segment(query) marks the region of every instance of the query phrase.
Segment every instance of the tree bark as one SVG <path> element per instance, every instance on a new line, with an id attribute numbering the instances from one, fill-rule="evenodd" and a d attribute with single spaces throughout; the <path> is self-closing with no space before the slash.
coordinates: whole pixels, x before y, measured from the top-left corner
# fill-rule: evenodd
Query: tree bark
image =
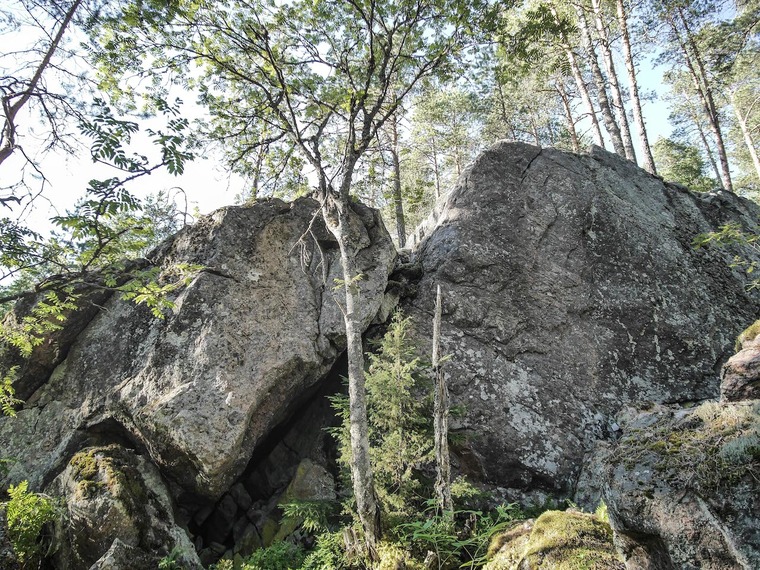
<path id="1" fill-rule="evenodd" d="M 630 35 L 628 30 L 627 15 L 625 7 L 624 0 L 616 0 L 617 8 L 617 17 L 621 32 L 624 58 L 630 85 L 633 113 L 639 135 L 640 148 L 645 170 L 652 174 L 656 175 L 656 169 L 648 137 L 641 104 L 635 67 L 630 40 Z"/>
<path id="2" fill-rule="evenodd" d="M 576 5 L 576 10 L 578 17 L 578 22 L 591 71 L 597 88 L 597 95 L 605 126 L 612 142 L 614 151 L 621 156 L 626 156 L 620 130 L 612 111 L 606 89 L 606 83 L 600 68 L 588 26 L 584 10 L 581 6 Z"/>
<path id="3" fill-rule="evenodd" d="M 435 488 L 439 507 L 442 513 L 453 513 L 453 504 L 451 494 L 451 473 L 448 440 L 449 395 L 440 359 L 440 346 L 442 311 L 442 297 L 441 286 L 437 284 L 433 331 L 432 365 L 435 385 L 434 404 L 434 440 L 436 463 L 436 479 Z"/>
<path id="4" fill-rule="evenodd" d="M 398 242 L 400 248 L 404 248 L 406 237 L 405 219 L 403 205 L 403 199 L 401 189 L 401 174 L 399 150 L 398 121 L 395 113 L 390 120 L 391 136 L 391 151 L 393 174 L 393 189 L 392 194 L 394 203 L 396 227 Z"/>
<path id="5" fill-rule="evenodd" d="M 746 117 L 742 113 L 737 104 L 734 93 L 730 91 L 729 95 L 731 104 L 746 145 L 754 166 L 757 177 L 760 181 L 760 158 L 752 138 L 752 134 L 747 124 Z"/>
<path id="6" fill-rule="evenodd" d="M 733 192 L 733 187 L 727 155 L 723 139 L 719 116 L 714 101 L 712 90 L 709 84 L 706 72 L 697 47 L 687 21 L 680 8 L 677 10 L 679 19 L 684 31 L 685 39 L 681 34 L 677 23 L 671 16 L 669 23 L 680 47 L 695 88 L 700 98 L 707 121 L 715 139 L 715 143 L 720 167 L 720 179 L 726 190 Z"/>
<path id="7" fill-rule="evenodd" d="M 578 63 L 576 56 L 571 47 L 567 37 L 562 33 L 561 38 L 562 46 L 572 70 L 572 74 L 587 112 L 592 124 L 592 128 L 595 144 L 603 148 L 605 147 L 601 129 L 598 120 L 589 92 Z M 551 10 L 556 22 L 560 22 L 555 8 L 552 7 Z"/>
<path id="8" fill-rule="evenodd" d="M 580 145 L 570 104 L 570 98 L 564 85 L 560 79 L 555 84 L 558 92 L 562 101 L 567 127 L 571 137 L 573 152 L 580 153 Z"/>
<path id="9" fill-rule="evenodd" d="M 602 54 L 609 83 L 614 108 L 620 130 L 626 158 L 636 163 L 636 157 L 625 107 L 623 96 L 620 87 L 614 63 L 609 37 L 601 9 L 600 0 L 591 0 L 594 13 L 595 26 L 599 37 L 602 50 Z"/>
<path id="10" fill-rule="evenodd" d="M 344 317 L 347 347 L 351 458 L 351 476 L 357 510 L 364 532 L 364 537 L 368 554 L 373 561 L 377 558 L 376 544 L 381 535 L 380 512 L 374 486 L 373 472 L 370 457 L 368 418 L 367 413 L 362 329 L 357 311 L 360 303 L 357 271 L 355 261 L 357 252 L 354 238 L 351 234 L 350 216 L 354 215 L 349 200 L 340 193 L 325 189 L 322 212 L 326 225 L 339 243 L 344 283 L 345 305 L 341 307 Z M 326 188 L 323 180 L 321 187 Z"/>
<path id="11" fill-rule="evenodd" d="M 12 154 L 17 146 L 16 141 L 16 127 L 15 120 L 18 113 L 34 94 L 45 70 L 49 66 L 53 56 L 59 45 L 67 28 L 83 0 L 75 0 L 67 11 L 61 24 L 37 69 L 23 92 L 6 95 L 2 97 L 2 105 L 4 117 L 3 136 L 4 141 L 0 150 L 0 165 Z M 15 97 L 19 97 L 16 101 L 12 102 Z"/>

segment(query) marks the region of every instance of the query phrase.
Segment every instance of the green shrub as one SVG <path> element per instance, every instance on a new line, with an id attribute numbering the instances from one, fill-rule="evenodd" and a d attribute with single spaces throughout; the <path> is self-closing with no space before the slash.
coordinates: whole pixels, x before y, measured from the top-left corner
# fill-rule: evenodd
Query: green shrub
<path id="1" fill-rule="evenodd" d="M 257 550 L 247 559 L 243 565 L 242 570 L 299 570 L 304 562 L 305 556 L 304 549 L 289 542 L 284 541 L 275 543 L 268 547 Z"/>
<path id="2" fill-rule="evenodd" d="M 45 496 L 28 491 L 28 481 L 22 481 L 19 485 L 9 487 L 8 492 L 10 499 L 6 505 L 6 512 L 9 538 L 19 559 L 23 563 L 34 561 L 40 556 L 42 550 L 41 537 L 41 531 L 46 524 L 52 522 L 56 517 L 56 511 L 53 501 Z"/>
<path id="3" fill-rule="evenodd" d="M 322 570 L 326 569 L 337 570 L 342 570 L 349 567 L 346 558 L 346 549 L 341 530 L 335 532 L 325 532 L 319 535 L 314 549 L 307 555 L 300 570 Z"/>

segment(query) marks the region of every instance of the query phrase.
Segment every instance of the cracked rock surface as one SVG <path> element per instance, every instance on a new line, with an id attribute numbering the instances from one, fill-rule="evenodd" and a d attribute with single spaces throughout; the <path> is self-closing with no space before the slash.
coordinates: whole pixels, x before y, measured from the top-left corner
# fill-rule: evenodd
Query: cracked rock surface
<path id="1" fill-rule="evenodd" d="M 175 306 L 163 321 L 152 317 L 147 309 L 113 297 L 74 340 L 65 359 L 42 386 L 30 396 L 16 418 L 0 418 L 1 456 L 16 458 L 2 485 L 28 479 L 32 488 L 40 489 L 62 471 L 75 453 L 87 445 L 125 443 L 148 456 L 175 488 L 175 496 L 182 491 L 214 501 L 240 476 L 258 443 L 302 403 L 345 348 L 343 317 L 332 295 L 333 279 L 342 275 L 337 244 L 323 225 L 317 202 L 306 198 L 287 203 L 272 198 L 248 207 L 226 207 L 204 218 L 163 245 L 157 256 L 163 266 L 178 262 L 205 266 L 174 299 Z M 361 244 L 356 267 L 367 277 L 361 281 L 361 320 L 366 328 L 378 312 L 396 252 L 377 212 L 355 204 Z"/>
<path id="2" fill-rule="evenodd" d="M 727 192 L 699 195 L 650 175 L 631 163 L 597 148 L 585 157 L 520 143 L 502 142 L 485 152 L 464 172 L 456 188 L 442 199 L 415 237 L 412 258 L 423 267 L 416 295 L 404 301 L 404 310 L 415 319 L 418 340 L 428 355 L 436 284 L 442 284 L 444 298 L 442 350 L 453 358 L 444 366 L 454 406 L 462 406 L 465 415 L 451 420 L 451 429 L 460 436 L 455 451 L 460 471 L 506 492 L 512 498 L 542 501 L 546 494 L 572 496 L 584 458 L 597 440 L 617 431 L 615 412 L 633 402 L 681 402 L 717 397 L 721 365 L 729 358 L 735 336 L 756 318 L 759 308 L 758 297 L 745 291 L 744 275 L 728 267 L 735 251 L 692 247 L 693 237 L 733 220 L 748 228 L 757 227 L 758 207 Z"/>

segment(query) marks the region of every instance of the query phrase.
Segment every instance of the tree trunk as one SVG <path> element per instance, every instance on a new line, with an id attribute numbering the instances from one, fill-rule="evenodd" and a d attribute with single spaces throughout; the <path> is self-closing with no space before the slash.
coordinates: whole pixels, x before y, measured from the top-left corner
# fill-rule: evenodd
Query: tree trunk
<path id="1" fill-rule="evenodd" d="M 751 157 L 758 179 L 760 180 L 760 159 L 752 138 L 752 134 L 747 124 L 745 115 L 743 115 L 736 102 L 734 93 L 730 91 L 729 95 L 732 107 L 749 153 Z"/>
<path id="2" fill-rule="evenodd" d="M 435 385 L 434 404 L 434 440 L 436 463 L 436 479 L 435 488 L 439 507 L 442 513 L 453 513 L 453 504 L 451 496 L 451 474 L 448 444 L 448 431 L 449 397 L 440 359 L 440 346 L 442 311 L 442 298 L 441 285 L 437 286 L 433 333 L 432 365 Z"/>
<path id="3" fill-rule="evenodd" d="M 562 101 L 567 127 L 571 137 L 573 152 L 580 153 L 580 145 L 570 104 L 570 98 L 564 85 L 560 79 L 555 84 L 558 92 Z"/>
<path id="4" fill-rule="evenodd" d="M 393 198 L 395 209 L 395 217 L 398 242 L 400 248 L 404 248 L 406 237 L 405 219 L 403 205 L 403 201 L 401 189 L 401 174 L 399 150 L 398 124 L 397 115 L 393 114 L 390 121 L 391 135 L 391 152 L 393 172 Z"/>
<path id="5" fill-rule="evenodd" d="M 619 127 L 612 112 L 606 89 L 606 83 L 597 59 L 585 14 L 583 8 L 576 5 L 576 10 L 578 17 L 579 28 L 581 32 L 584 45 L 593 77 L 597 88 L 597 94 L 605 126 L 613 145 L 614 151 L 621 156 L 626 156 L 624 147 Z"/>
<path id="6" fill-rule="evenodd" d="M 707 136 L 700 122 L 699 117 L 692 114 L 691 117 L 695 125 L 709 162 L 712 168 L 716 181 L 721 180 L 721 175 L 720 170 L 714 156 L 714 153 Z"/>
<path id="7" fill-rule="evenodd" d="M 0 148 L 0 165 L 10 156 L 16 148 L 16 127 L 15 120 L 18 113 L 21 109 L 35 93 L 43 74 L 50 64 L 51 60 L 59 45 L 68 26 L 72 20 L 82 1 L 83 0 L 75 0 L 69 8 L 42 60 L 29 82 L 21 92 L 2 96 L 2 105 L 4 117 L 3 133 L 1 139 L 5 139 Z M 16 102 L 12 100 L 18 96 Z"/>
<path id="8" fill-rule="evenodd" d="M 358 277 L 355 264 L 356 254 L 355 238 L 351 234 L 350 216 L 354 215 L 351 209 L 349 200 L 344 198 L 342 194 L 336 195 L 330 190 L 323 203 L 322 212 L 325 223 L 338 242 L 340 250 L 344 284 L 345 305 L 341 307 L 344 317 L 347 346 L 351 459 L 351 475 L 354 495 L 358 513 L 364 532 L 368 555 L 373 561 L 377 556 L 376 545 L 381 535 L 380 512 L 375 492 L 369 446 L 362 330 L 357 311 L 360 303 L 360 290 L 356 281 Z"/>
<path id="9" fill-rule="evenodd" d="M 617 14 L 618 22 L 621 32 L 624 58 L 630 85 L 633 113 L 639 135 L 640 148 L 645 170 L 652 174 L 656 175 L 656 169 L 649 142 L 644 119 L 638 87 L 635 66 L 633 58 L 624 0 L 616 0 L 617 6 Z"/>
<path id="10" fill-rule="evenodd" d="M 720 179 L 725 189 L 733 193 L 733 187 L 727 155 L 723 139 L 719 118 L 712 93 L 703 64 L 686 19 L 680 9 L 678 11 L 679 18 L 684 30 L 685 38 L 683 38 L 677 24 L 672 18 L 668 21 L 677 39 L 695 88 L 700 97 L 708 124 L 714 136 L 720 167 Z M 688 52 L 691 47 L 692 53 Z"/>
<path id="11" fill-rule="evenodd" d="M 595 144 L 603 148 L 605 147 L 601 130 L 591 98 L 575 55 L 566 36 L 563 32 L 561 36 L 562 47 L 571 66 L 572 74 L 589 117 L 591 121 Z M 556 9 L 552 7 L 551 10 L 556 22 L 560 22 L 558 16 Z"/>
<path id="12" fill-rule="evenodd" d="M 595 18 L 595 24 L 597 32 L 599 36 L 603 59 L 610 87 L 611 94 L 620 130 L 626 158 L 636 163 L 637 162 L 622 93 L 620 87 L 615 67 L 608 34 L 601 9 L 600 0 L 591 0 Z"/>
<path id="13" fill-rule="evenodd" d="M 437 145 L 436 144 L 435 139 L 431 139 L 432 150 L 432 155 L 431 155 L 433 167 L 435 182 L 435 193 L 436 201 L 441 195 L 441 188 L 439 166 Z"/>

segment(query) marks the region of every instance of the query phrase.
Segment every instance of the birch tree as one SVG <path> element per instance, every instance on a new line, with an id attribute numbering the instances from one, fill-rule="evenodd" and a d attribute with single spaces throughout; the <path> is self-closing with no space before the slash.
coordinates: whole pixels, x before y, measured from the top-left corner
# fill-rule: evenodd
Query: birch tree
<path id="1" fill-rule="evenodd" d="M 282 3 L 247 0 L 221 6 L 210 1 L 177 0 L 166 9 L 162 3 L 134 3 L 129 10 L 165 10 L 158 18 L 150 13 L 113 22 L 105 37 L 111 45 L 118 45 L 112 38 L 153 51 L 155 65 L 178 72 L 216 102 L 216 106 L 235 111 L 215 118 L 227 134 L 245 131 L 240 118 L 268 126 L 270 137 L 251 146 L 286 141 L 294 146 L 310 167 L 322 218 L 339 245 L 343 274 L 341 298 L 347 343 L 352 458 L 351 469 L 354 496 L 370 557 L 381 531 L 368 444 L 362 330 L 358 315 L 360 300 L 355 259 L 360 243 L 351 195 L 354 176 L 381 129 L 391 121 L 403 101 L 423 79 L 444 70 L 463 43 L 463 32 L 473 19 L 469 4 L 447 0 L 344 0 L 333 2 L 304 0 Z M 116 54 L 115 62 L 135 61 L 126 54 Z"/>

